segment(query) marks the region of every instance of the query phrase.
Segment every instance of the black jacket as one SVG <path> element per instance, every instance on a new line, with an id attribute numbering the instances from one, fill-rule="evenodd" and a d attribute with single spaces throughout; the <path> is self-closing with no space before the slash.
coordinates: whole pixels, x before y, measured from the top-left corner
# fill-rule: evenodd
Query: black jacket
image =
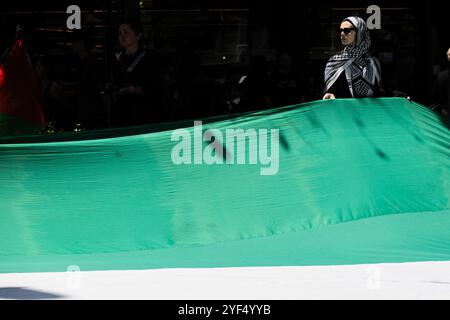
<path id="1" fill-rule="evenodd" d="M 156 55 L 141 48 L 132 56 L 128 56 L 123 53 L 118 56 L 113 67 L 113 85 L 117 93 L 122 88 L 133 86 L 134 87 L 141 87 L 143 91 L 143 95 L 133 94 L 115 95 L 116 99 L 113 105 L 112 120 L 114 126 L 136 125 L 157 122 L 160 120 L 162 111 L 162 98 L 163 78 Z M 133 68 L 133 64 L 138 61 Z M 141 56 L 145 51 L 145 55 Z"/>
<path id="2" fill-rule="evenodd" d="M 335 82 L 329 89 L 327 92 L 329 93 L 333 93 L 334 94 L 336 98 L 352 98 L 352 96 L 345 76 L 345 72 L 342 72 L 339 77 Z M 383 92 L 380 86 L 377 81 L 374 87 L 374 92 L 372 97 L 378 97 L 383 96 Z M 355 98 L 359 98 L 361 97 L 357 97 Z"/>
<path id="3" fill-rule="evenodd" d="M 435 84 L 433 88 L 432 101 L 436 107 L 434 110 L 440 113 L 446 114 L 448 118 L 449 110 L 450 89 L 449 78 L 449 70 L 446 70 L 439 73 L 436 80 Z"/>

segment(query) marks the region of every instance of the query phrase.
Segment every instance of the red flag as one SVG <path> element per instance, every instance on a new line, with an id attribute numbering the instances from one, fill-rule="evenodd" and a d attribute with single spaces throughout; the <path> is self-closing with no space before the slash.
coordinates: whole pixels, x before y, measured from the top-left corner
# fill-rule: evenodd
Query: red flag
<path id="1" fill-rule="evenodd" d="M 44 116 L 42 111 L 41 94 L 36 75 L 33 69 L 25 49 L 23 40 L 18 38 L 10 49 L 8 50 L 0 63 L 0 134 L 19 134 L 33 132 L 44 125 Z"/>

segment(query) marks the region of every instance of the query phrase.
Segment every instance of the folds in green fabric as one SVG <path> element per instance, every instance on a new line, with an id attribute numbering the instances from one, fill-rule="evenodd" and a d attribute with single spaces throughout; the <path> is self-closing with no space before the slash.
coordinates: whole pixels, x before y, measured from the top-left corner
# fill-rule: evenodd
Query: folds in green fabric
<path id="1" fill-rule="evenodd" d="M 217 120 L 204 119 L 203 130 L 214 129 L 224 132 L 228 128 L 248 130 L 279 129 L 279 169 L 277 174 L 263 176 L 258 164 L 205 164 L 177 165 L 172 162 L 172 152 L 177 143 L 171 139 L 174 128 L 182 127 L 194 136 L 194 123 L 165 125 L 145 133 L 145 128 L 135 129 L 140 133 L 106 138 L 103 131 L 93 134 L 82 140 L 74 140 L 72 135 L 60 136 L 60 141 L 40 142 L 41 137 L 5 140 L 0 145 L 0 272 L 64 271 L 64 264 L 80 264 L 86 269 L 97 269 L 287 265 L 305 265 L 450 260 L 450 241 L 447 230 L 450 225 L 450 133 L 435 114 L 423 106 L 398 98 L 320 101 Z"/>

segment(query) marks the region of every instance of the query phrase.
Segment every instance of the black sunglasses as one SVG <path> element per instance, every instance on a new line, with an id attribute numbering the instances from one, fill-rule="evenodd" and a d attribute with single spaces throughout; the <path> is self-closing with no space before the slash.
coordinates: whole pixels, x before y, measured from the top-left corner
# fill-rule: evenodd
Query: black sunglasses
<path id="1" fill-rule="evenodd" d="M 338 34 L 341 34 L 343 31 L 345 35 L 349 34 L 352 30 L 355 30 L 355 28 L 340 28 L 338 32 Z"/>

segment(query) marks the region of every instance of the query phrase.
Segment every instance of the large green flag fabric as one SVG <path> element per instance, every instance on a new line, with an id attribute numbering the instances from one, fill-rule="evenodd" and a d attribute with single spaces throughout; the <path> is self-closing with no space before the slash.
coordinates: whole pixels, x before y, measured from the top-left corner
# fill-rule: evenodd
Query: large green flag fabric
<path id="1" fill-rule="evenodd" d="M 0 138 L 0 272 L 64 271 L 75 264 L 82 270 L 99 270 L 190 267 L 291 266 L 450 260 L 450 132 L 437 115 L 421 105 L 401 98 L 341 99 L 311 102 L 295 106 L 193 122 L 92 132 Z M 231 145 L 227 129 L 240 133 Z"/>

